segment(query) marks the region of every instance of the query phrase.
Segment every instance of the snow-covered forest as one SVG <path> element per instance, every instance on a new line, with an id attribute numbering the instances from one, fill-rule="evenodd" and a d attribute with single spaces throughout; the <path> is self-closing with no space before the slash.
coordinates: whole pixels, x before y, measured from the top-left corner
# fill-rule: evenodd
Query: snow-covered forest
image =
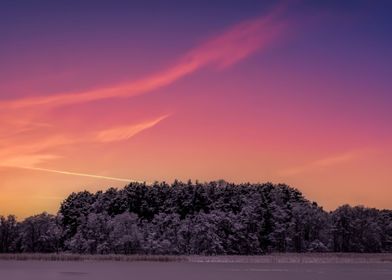
<path id="1" fill-rule="evenodd" d="M 104 192 L 91 193 L 86 191 L 71 194 L 61 204 L 57 216 L 45 213 L 27 218 L 19 223 L 14 216 L 0 217 L 0 253 L 34 252 L 67 252 L 87 254 L 193 254 L 209 255 L 222 254 L 241 254 L 252 255 L 273 252 L 392 252 L 392 210 L 381 210 L 359 206 L 353 207 L 344 205 L 331 212 L 326 212 L 314 202 L 310 202 L 297 190 L 286 185 L 260 184 L 230 184 L 223 181 L 204 183 L 184 183 L 176 181 L 172 184 L 156 183 L 151 185 L 132 183 L 121 190 L 112 188 Z"/>

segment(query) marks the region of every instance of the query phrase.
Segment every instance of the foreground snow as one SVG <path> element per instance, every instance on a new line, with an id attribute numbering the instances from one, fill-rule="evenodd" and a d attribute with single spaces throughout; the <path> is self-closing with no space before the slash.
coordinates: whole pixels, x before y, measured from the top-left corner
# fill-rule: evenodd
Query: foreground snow
<path id="1" fill-rule="evenodd" d="M 351 279 L 360 280 L 364 279 L 381 280 L 392 279 L 392 263 L 367 263 L 363 264 L 353 263 L 349 264 L 291 263 L 243 263 L 237 262 L 231 263 L 167 262 L 135 262 L 95 261 L 58 261 L 54 262 L 48 261 L 10 261 L 0 260 L 0 279 L 15 280 L 55 280 L 75 279 L 96 280 L 117 279 L 115 280 L 136 279 L 150 280 L 154 279 L 167 280 L 180 280 L 184 279 L 191 280 L 201 279 L 206 280 L 235 280 L 239 279 L 246 280 L 266 279 L 283 280 L 302 280 L 311 279 L 328 280 L 332 279 L 336 280 Z"/>
<path id="2" fill-rule="evenodd" d="M 388 263 L 392 263 L 392 253 L 377 254 L 343 253 L 288 253 L 252 256 L 225 255 L 215 256 L 184 256 L 162 255 L 93 255 L 71 254 L 60 253 L 60 254 L 40 254 L 0 254 L 0 260 L 31 261 L 37 260 L 40 261 L 112 261 L 135 262 L 179 262 L 202 263 L 261 263 L 269 264 L 312 263 Z"/>
<path id="3" fill-rule="evenodd" d="M 225 263 L 273 263 L 279 263 L 283 264 L 296 263 L 346 263 L 392 263 L 392 254 L 389 253 L 385 254 L 380 254 L 336 253 L 309 253 L 297 254 L 286 253 L 282 254 L 275 254 L 259 256 L 194 256 L 188 257 L 188 260 L 192 262 L 202 262 Z"/>

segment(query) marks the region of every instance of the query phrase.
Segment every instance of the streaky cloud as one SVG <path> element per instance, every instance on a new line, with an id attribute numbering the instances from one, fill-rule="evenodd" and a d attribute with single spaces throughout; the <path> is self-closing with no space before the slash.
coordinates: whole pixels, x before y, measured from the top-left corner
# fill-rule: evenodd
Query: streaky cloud
<path id="1" fill-rule="evenodd" d="M 40 139 L 40 141 L 33 142 L 26 144 L 11 146 L 9 141 L 2 144 L 8 148 L 0 149 L 0 166 L 4 167 L 25 168 L 23 169 L 39 170 L 38 165 L 54 159 L 60 158 L 61 156 L 54 154 L 49 154 L 41 152 L 50 149 L 56 149 L 57 147 L 84 143 L 108 143 L 118 141 L 123 141 L 131 138 L 143 131 L 156 125 L 168 117 L 170 115 L 164 115 L 154 119 L 127 126 L 118 126 L 89 133 L 83 136 L 72 136 L 57 135 Z"/>
<path id="2" fill-rule="evenodd" d="M 97 142 L 109 142 L 125 140 L 130 138 L 143 131 L 152 127 L 156 125 L 169 116 L 165 115 L 160 117 L 153 120 L 147 121 L 140 123 L 127 126 L 120 126 L 101 131 L 97 134 L 96 139 Z"/>
<path id="3" fill-rule="evenodd" d="M 210 65 L 219 68 L 224 68 L 235 63 L 268 45 L 280 37 L 288 25 L 286 21 L 281 18 L 283 6 L 278 6 L 268 14 L 254 19 L 242 22 L 230 28 L 225 32 L 194 48 L 180 58 L 176 64 L 162 71 L 139 80 L 128 83 L 103 88 L 99 88 L 80 92 L 69 92 L 60 94 L 17 99 L 13 100 L 0 102 L 0 107 L 5 108 L 12 109 L 43 105 L 54 107 L 94 101 L 111 98 L 122 98 L 129 97 L 149 92 L 168 85 L 185 76 L 194 72 L 199 69 Z"/>
<path id="4" fill-rule="evenodd" d="M 54 159 L 60 158 L 60 156 L 52 154 L 30 154 L 22 155 L 24 154 L 20 155 L 14 155 L 7 158 L 2 158 L 0 165 L 0 167 L 5 167 L 20 168 L 20 166 L 24 166 L 30 168 L 32 168 L 37 165 Z"/>
<path id="5" fill-rule="evenodd" d="M 368 151 L 362 150 L 364 151 L 352 151 L 327 157 L 316 160 L 307 164 L 301 165 L 283 170 L 280 175 L 287 176 L 293 176 L 304 173 L 313 171 L 316 169 L 322 168 L 329 167 L 351 161 L 361 156 Z"/>

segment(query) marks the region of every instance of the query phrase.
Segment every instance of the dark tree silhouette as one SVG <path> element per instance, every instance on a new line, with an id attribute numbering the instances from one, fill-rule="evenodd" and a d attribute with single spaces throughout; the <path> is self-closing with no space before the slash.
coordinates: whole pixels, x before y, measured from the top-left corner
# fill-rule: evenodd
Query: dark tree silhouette
<path id="1" fill-rule="evenodd" d="M 242 254 L 251 255 L 277 252 L 392 252 L 392 211 L 345 205 L 332 212 L 326 212 L 314 202 L 307 201 L 298 190 L 282 184 L 232 184 L 221 180 L 207 183 L 191 182 L 184 183 L 177 180 L 170 185 L 164 182 L 149 185 L 138 183 L 132 183 L 122 189 L 111 188 L 104 192 L 91 193 L 86 191 L 72 194 L 63 201 L 56 216 L 45 213 L 30 217 L 21 222 L 17 222 L 14 216 L 0 217 L 0 253 L 15 252 L 69 252 L 87 254 L 198 254 L 204 255 L 221 254 Z"/>

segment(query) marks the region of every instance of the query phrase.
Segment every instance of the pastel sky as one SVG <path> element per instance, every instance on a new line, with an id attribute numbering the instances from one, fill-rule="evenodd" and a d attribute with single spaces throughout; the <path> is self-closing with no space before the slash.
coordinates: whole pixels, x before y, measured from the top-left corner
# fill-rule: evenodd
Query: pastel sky
<path id="1" fill-rule="evenodd" d="M 392 1 L 267 1 L 253 0 L 231 1 L 85 1 L 13 0 L 0 2 L 0 215 L 15 214 L 21 218 L 44 211 L 55 213 L 61 201 L 72 192 L 86 189 L 92 191 L 123 186 L 131 181 L 215 180 L 222 179 L 233 182 L 263 182 L 286 183 L 301 190 L 308 198 L 331 210 L 344 203 L 382 208 L 392 208 L 392 19 L 390 15 Z"/>

